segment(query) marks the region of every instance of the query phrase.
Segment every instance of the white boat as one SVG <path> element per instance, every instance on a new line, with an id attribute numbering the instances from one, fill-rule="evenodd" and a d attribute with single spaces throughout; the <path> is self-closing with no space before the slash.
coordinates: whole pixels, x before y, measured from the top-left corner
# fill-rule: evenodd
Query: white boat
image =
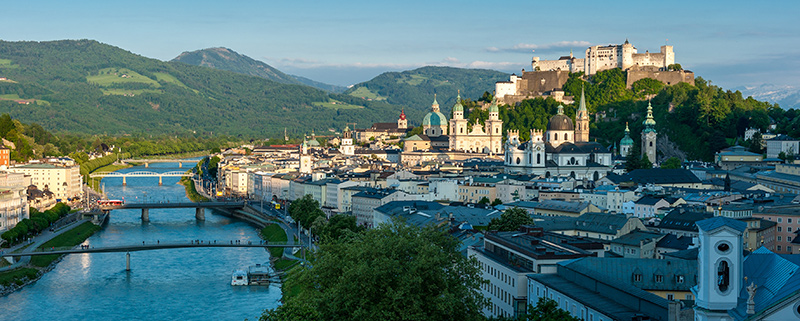
<path id="1" fill-rule="evenodd" d="M 248 276 L 246 272 L 242 270 L 235 270 L 232 275 L 231 285 L 233 286 L 242 285 L 247 285 L 249 284 L 248 280 Z"/>

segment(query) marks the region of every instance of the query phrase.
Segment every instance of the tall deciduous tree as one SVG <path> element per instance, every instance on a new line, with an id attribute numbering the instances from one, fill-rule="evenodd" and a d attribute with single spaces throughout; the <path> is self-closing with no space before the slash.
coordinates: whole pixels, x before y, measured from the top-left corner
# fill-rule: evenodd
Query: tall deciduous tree
<path id="1" fill-rule="evenodd" d="M 505 211 L 499 218 L 493 218 L 490 222 L 487 228 L 488 230 L 497 231 L 517 231 L 521 225 L 533 225 L 534 221 L 527 211 L 519 207 L 515 207 Z"/>
<path id="2" fill-rule="evenodd" d="M 429 226 L 423 228 L 408 226 L 402 221 L 396 220 L 350 238 L 345 238 L 329 243 L 322 243 L 310 266 L 289 277 L 284 286 L 298 290 L 296 294 L 285 298 L 285 304 L 273 310 L 266 310 L 260 320 L 482 320 L 481 311 L 486 303 L 480 292 L 480 286 L 483 282 L 476 259 L 463 256 L 458 250 L 459 241 L 437 227 Z"/>
<path id="3" fill-rule="evenodd" d="M 314 221 L 319 217 L 325 216 L 321 210 L 318 201 L 314 200 L 310 194 L 303 195 L 303 197 L 292 202 L 289 207 L 289 212 L 292 218 L 299 223 L 302 227 L 307 228 L 311 227 Z"/>
<path id="4" fill-rule="evenodd" d="M 665 161 L 664 162 L 660 167 L 663 169 L 677 169 L 681 167 L 681 161 L 679 158 L 675 157 L 671 157 Z"/>

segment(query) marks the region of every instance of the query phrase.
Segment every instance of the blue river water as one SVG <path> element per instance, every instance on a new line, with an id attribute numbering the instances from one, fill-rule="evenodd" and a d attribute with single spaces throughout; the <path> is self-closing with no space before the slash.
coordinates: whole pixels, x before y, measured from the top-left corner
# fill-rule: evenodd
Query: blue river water
<path id="1" fill-rule="evenodd" d="M 125 253 L 72 254 L 67 256 L 52 270 L 35 283 L 5 297 L 0 297 L 0 320 L 257 320 L 264 309 L 277 307 L 282 294 L 279 285 L 261 286 L 230 286 L 231 274 L 234 270 L 269 261 L 269 254 L 265 249 L 245 248 L 195 248 L 131 252 L 131 271 L 125 271 Z M 141 223 L 141 210 L 114 210 L 106 227 L 83 243 L 95 247 L 103 246 L 158 242 L 164 241 L 213 240 L 227 243 L 231 240 L 258 241 L 257 229 L 247 223 L 220 215 L 214 211 L 206 210 L 206 222 L 195 221 L 195 209 L 150 209 L 150 223 Z M 179 178 L 163 178 L 163 186 L 158 186 L 158 177 L 127 178 L 127 186 L 123 187 L 121 178 L 107 178 L 102 181 L 110 199 L 123 199 L 127 202 L 164 202 L 187 201 L 183 186 L 177 183 Z M 193 165 L 184 163 L 184 168 L 180 170 L 176 164 L 161 163 L 126 169 L 122 171 L 147 171 L 162 172 L 184 170 Z"/>

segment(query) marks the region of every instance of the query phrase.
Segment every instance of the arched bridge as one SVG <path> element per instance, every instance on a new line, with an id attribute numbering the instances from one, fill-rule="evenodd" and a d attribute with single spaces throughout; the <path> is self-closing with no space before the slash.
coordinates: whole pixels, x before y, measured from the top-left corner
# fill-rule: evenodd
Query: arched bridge
<path id="1" fill-rule="evenodd" d="M 125 159 L 120 162 L 127 163 L 143 163 L 147 169 L 150 163 L 178 163 L 181 169 L 184 162 L 192 163 L 196 163 L 200 160 L 175 159 Z"/>
<path id="2" fill-rule="evenodd" d="M 121 177 L 123 180 L 123 186 L 127 186 L 126 177 L 159 177 L 159 185 L 163 184 L 162 177 L 190 177 L 194 175 L 191 173 L 180 171 L 172 171 L 159 173 L 155 172 L 147 171 L 135 171 L 133 172 L 122 173 L 118 172 L 99 172 L 91 173 L 89 176 L 93 178 L 98 177 L 104 178 L 105 177 Z"/>
<path id="3" fill-rule="evenodd" d="M 175 203 L 126 203 L 119 205 L 106 205 L 100 206 L 100 209 L 105 212 L 116 209 L 142 209 L 142 220 L 146 222 L 149 221 L 149 209 L 174 208 L 196 208 L 196 219 L 201 220 L 205 220 L 204 209 L 208 208 L 215 209 L 226 209 L 231 210 L 242 209 L 247 205 L 246 202 L 179 202 Z"/>

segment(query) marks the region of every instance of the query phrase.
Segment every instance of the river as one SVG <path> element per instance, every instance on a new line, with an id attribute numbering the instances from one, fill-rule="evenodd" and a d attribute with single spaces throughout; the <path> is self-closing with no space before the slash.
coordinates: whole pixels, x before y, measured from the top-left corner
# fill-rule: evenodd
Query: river
<path id="1" fill-rule="evenodd" d="M 67 256 L 52 270 L 35 283 L 5 297 L 0 297 L 0 320 L 257 320 L 264 309 L 276 307 L 281 297 L 280 286 L 230 286 L 231 272 L 258 263 L 268 262 L 270 256 L 266 250 L 253 248 L 196 248 L 131 252 L 131 272 L 125 271 L 125 253 L 72 254 Z M 194 209 L 150 209 L 150 223 L 141 223 L 141 210 L 113 210 L 105 228 L 88 239 L 85 244 L 96 247 L 146 242 L 153 243 L 165 241 L 214 240 L 227 242 L 231 240 L 258 241 L 257 229 L 247 223 L 226 217 L 207 209 L 205 222 L 196 222 Z M 122 187 L 122 178 L 107 178 L 102 181 L 110 199 L 124 199 L 128 202 L 162 202 L 187 201 L 183 185 L 177 184 L 178 178 L 164 177 L 162 186 L 158 186 L 158 177 L 128 178 L 126 187 Z M 146 168 L 139 166 L 126 169 L 121 172 L 146 170 L 160 172 L 185 170 L 194 164 L 184 163 L 184 168 L 178 169 L 176 164 L 158 163 Z"/>

